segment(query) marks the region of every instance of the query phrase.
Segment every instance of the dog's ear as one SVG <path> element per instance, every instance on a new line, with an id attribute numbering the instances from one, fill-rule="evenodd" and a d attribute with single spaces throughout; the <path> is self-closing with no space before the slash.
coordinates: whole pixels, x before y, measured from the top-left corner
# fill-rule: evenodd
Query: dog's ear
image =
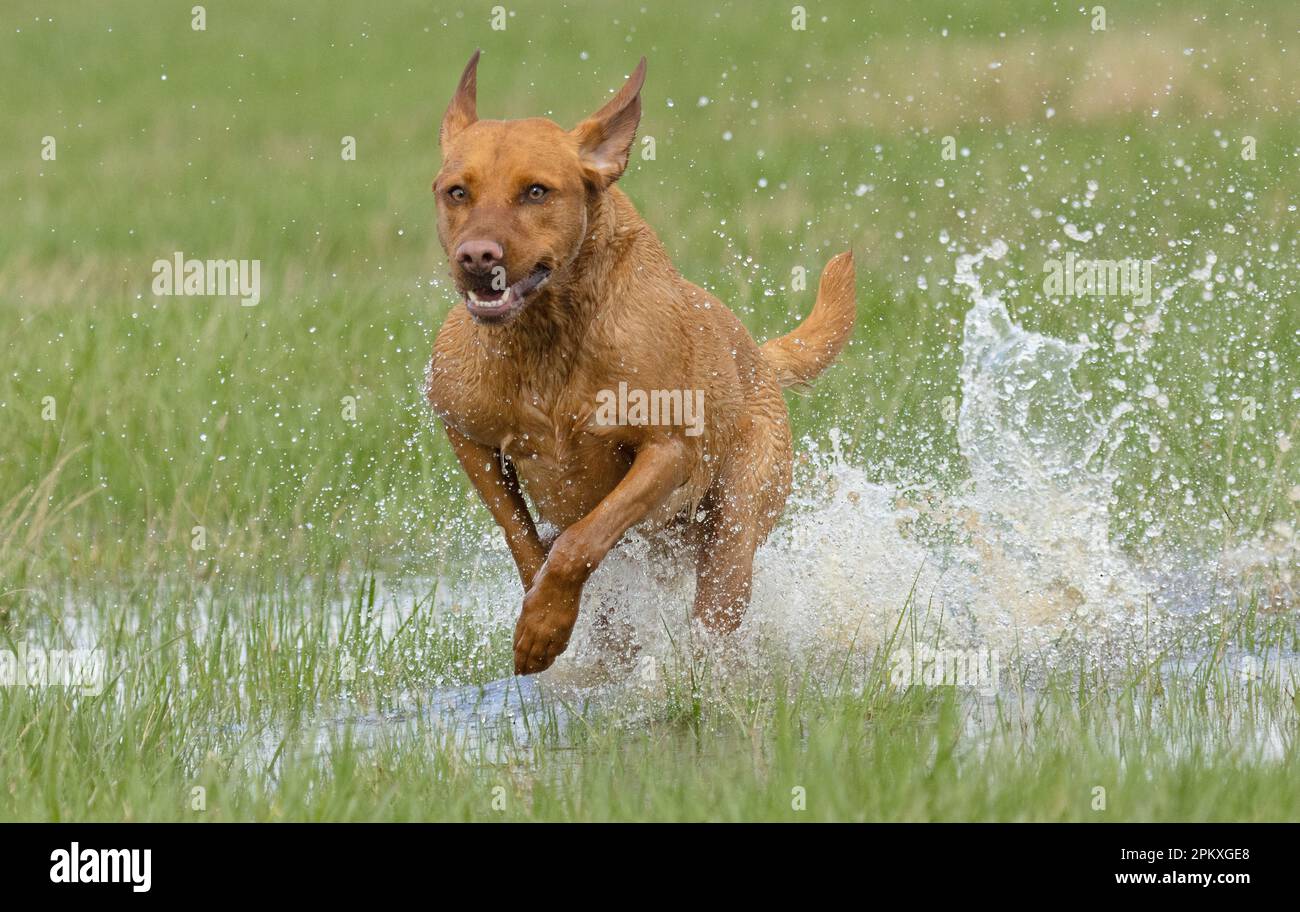
<path id="1" fill-rule="evenodd" d="M 444 146 L 456 134 L 477 121 L 476 104 L 476 73 L 481 51 L 477 49 L 469 60 L 463 72 L 456 90 L 444 116 L 440 130 L 440 144 Z"/>
<path id="2" fill-rule="evenodd" d="M 602 189 L 609 186 L 619 178 L 626 167 L 641 113 L 640 92 L 644 83 L 646 71 L 646 58 L 642 57 L 637 67 L 620 91 L 602 108 L 575 128 L 572 134 L 577 138 L 580 156 L 593 181 Z"/>

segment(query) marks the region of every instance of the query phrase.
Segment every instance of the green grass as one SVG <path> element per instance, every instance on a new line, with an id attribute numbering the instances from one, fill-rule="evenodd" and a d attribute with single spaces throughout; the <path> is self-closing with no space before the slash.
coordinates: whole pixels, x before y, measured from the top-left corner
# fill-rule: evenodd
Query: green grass
<path id="1" fill-rule="evenodd" d="M 1263 655 L 1296 648 L 1294 624 L 1244 607 L 1237 617 L 1167 651 L 1107 675 L 1065 667 L 1041 677 L 1016 672 L 993 699 L 956 688 L 896 687 L 890 682 L 891 654 L 841 656 L 838 675 L 778 666 L 722 684 L 700 663 L 666 667 L 659 683 L 642 693 L 583 707 L 554 694 L 528 706 L 516 728 L 486 722 L 479 751 L 458 746 L 445 728 L 420 719 L 409 697 L 406 717 L 367 739 L 331 720 L 398 709 L 392 695 L 438 674 L 481 681 L 504 673 L 500 638 L 411 611 L 412 624 L 390 638 L 379 637 L 367 622 L 371 589 L 363 585 L 347 614 L 355 623 L 334 639 L 287 593 L 263 593 L 201 637 L 170 616 L 145 634 L 110 633 L 103 644 L 122 679 L 110 696 L 67 698 L 49 690 L 18 691 L 6 698 L 0 732 L 9 748 L 0 757 L 4 817 L 22 819 L 238 820 L 243 819 L 373 820 L 626 819 L 683 820 L 1276 820 L 1300 816 L 1295 763 L 1296 721 L 1295 670 L 1267 660 L 1252 680 L 1235 663 L 1204 648 L 1231 642 Z M 340 653 L 374 656 L 351 680 L 344 676 Z M 895 652 L 913 645 L 903 634 L 890 645 Z M 422 659 L 414 679 L 405 658 Z M 795 788 L 804 789 L 804 806 L 795 809 Z M 1202 657 L 1171 671 L 1181 657 Z"/>
<path id="2" fill-rule="evenodd" d="M 1009 705 L 975 726 L 957 693 L 892 690 L 871 675 L 886 657 L 857 655 L 852 687 L 816 668 L 788 669 L 725 696 L 693 687 L 687 666 L 665 674 L 671 694 L 639 727 L 609 708 L 591 707 L 578 725 L 468 761 L 427 730 L 380 745 L 298 753 L 293 734 L 338 714 L 384 712 L 437 686 L 488 681 L 508 673 L 508 631 L 410 598 L 391 607 L 407 626 L 385 632 L 366 617 L 368 573 L 448 580 L 500 571 L 496 538 L 423 404 L 420 389 L 433 335 L 453 301 L 433 227 L 437 124 L 465 58 L 481 46 L 479 108 L 484 117 L 544 114 L 570 125 L 602 103 L 644 52 L 650 62 L 641 135 L 656 138 L 655 160 L 635 159 L 622 183 L 686 275 L 725 299 L 760 339 L 789 329 L 813 295 L 788 289 L 794 267 L 815 276 L 829 255 L 851 244 L 858 258 L 861 323 L 842 364 L 790 405 L 796 438 L 842 429 L 855 462 L 877 475 L 961 484 L 964 470 L 942 402 L 957 396 L 964 297 L 950 285 L 956 256 L 1002 238 L 1012 253 L 986 275 L 1026 327 L 1096 342 L 1075 379 L 1099 415 L 1128 400 L 1137 408 L 1115 440 L 1111 536 L 1134 551 L 1223 547 L 1296 526 L 1300 392 L 1297 181 L 1300 144 L 1292 4 L 1111 3 L 1103 34 L 1074 6 L 1045 2 L 812 4 L 806 33 L 789 29 L 789 3 L 520 3 L 503 33 L 488 28 L 488 4 L 209 3 L 207 32 L 190 30 L 189 6 L 137 0 L 83 6 L 16 1 L 0 10 L 0 201 L 0 636 L 6 644 L 67 644 L 71 625 L 106 651 L 116 685 L 102 698 L 8 687 L 0 692 L 0 819 L 377 819 L 538 817 L 568 819 L 1296 819 L 1294 682 L 1238 683 L 1223 653 L 1174 686 L 1153 659 L 1095 679 L 1058 669 L 1032 686 L 1033 725 Z M 1041 268 L 1056 242 L 1096 257 L 1158 257 L 1156 281 L 1176 287 L 1148 351 L 1120 352 L 1113 328 L 1131 305 L 1121 299 L 1047 300 Z M 175 252 L 262 260 L 263 301 L 152 297 L 150 264 Z M 1296 650 L 1293 582 L 1264 580 L 1257 598 L 1220 606 L 1222 641 L 1260 652 Z M 246 764 L 251 743 L 285 738 L 277 777 Z M 1236 726 L 1277 729 L 1286 750 L 1261 757 Z M 1103 230 L 1087 245 L 1067 240 L 1063 223 Z M 1218 260 L 1209 283 L 1187 280 L 1212 252 Z M 1108 788 L 1108 811 L 1091 811 L 1091 786 Z M 1152 383 L 1170 400 L 1165 409 L 1136 393 Z M 340 160 L 342 136 L 357 137 L 357 161 Z M 794 785 L 809 791 L 804 814 L 789 810 Z M 207 788 L 207 811 L 189 810 L 193 786 Z M 358 397 L 357 421 L 343 420 L 342 397 Z M 344 656 L 359 657 L 357 679 L 341 679 Z M 495 785 L 508 789 L 506 812 L 490 807 Z M 56 137 L 57 160 L 41 160 L 43 136 Z M 940 158 L 945 135 L 970 155 Z M 1242 137 L 1255 137 L 1257 159 L 1241 159 Z"/>

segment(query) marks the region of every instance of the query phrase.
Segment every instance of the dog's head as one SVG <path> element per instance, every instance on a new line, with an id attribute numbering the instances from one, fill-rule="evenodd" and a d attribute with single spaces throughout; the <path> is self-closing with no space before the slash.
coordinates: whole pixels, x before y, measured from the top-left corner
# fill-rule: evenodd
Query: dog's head
<path id="1" fill-rule="evenodd" d="M 640 91 L 646 74 L 644 58 L 614 98 L 570 132 L 543 117 L 507 121 L 479 120 L 476 111 L 477 52 L 470 58 L 441 125 L 442 166 L 433 184 L 438 210 L 438 236 L 451 264 L 451 273 L 471 315 L 480 322 L 504 323 L 541 295 L 552 274 L 567 267 L 576 257 L 586 234 L 589 202 L 615 182 L 624 171 L 641 113 Z"/>

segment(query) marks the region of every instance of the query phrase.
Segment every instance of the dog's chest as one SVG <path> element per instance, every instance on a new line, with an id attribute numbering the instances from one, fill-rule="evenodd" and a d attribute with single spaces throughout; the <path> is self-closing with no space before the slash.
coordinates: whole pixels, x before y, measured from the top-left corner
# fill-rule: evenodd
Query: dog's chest
<path id="1" fill-rule="evenodd" d="M 595 419 L 594 399 L 566 389 L 550 396 L 522 388 L 510 411 L 510 421 L 500 446 L 512 458 L 538 460 L 566 467 L 603 450 L 617 449 L 618 443 L 610 429 L 599 424 Z"/>
<path id="2" fill-rule="evenodd" d="M 625 476 L 633 457 L 631 450 L 621 444 L 618 429 L 601 425 L 595 418 L 594 400 L 566 387 L 550 395 L 523 388 L 509 410 L 510 419 L 496 444 L 514 465 L 528 493 L 545 519 L 563 528 L 591 510 Z"/>

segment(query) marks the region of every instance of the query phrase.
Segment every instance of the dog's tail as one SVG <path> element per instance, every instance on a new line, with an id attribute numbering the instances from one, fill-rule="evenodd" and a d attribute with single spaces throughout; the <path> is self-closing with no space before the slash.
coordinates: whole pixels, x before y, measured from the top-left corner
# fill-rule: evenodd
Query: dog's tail
<path id="1" fill-rule="evenodd" d="M 814 307 L 806 320 L 790 333 L 768 341 L 762 347 L 763 354 L 776 371 L 782 387 L 806 386 L 828 367 L 848 342 L 856 316 L 855 269 L 851 250 L 833 257 L 823 270 Z"/>

